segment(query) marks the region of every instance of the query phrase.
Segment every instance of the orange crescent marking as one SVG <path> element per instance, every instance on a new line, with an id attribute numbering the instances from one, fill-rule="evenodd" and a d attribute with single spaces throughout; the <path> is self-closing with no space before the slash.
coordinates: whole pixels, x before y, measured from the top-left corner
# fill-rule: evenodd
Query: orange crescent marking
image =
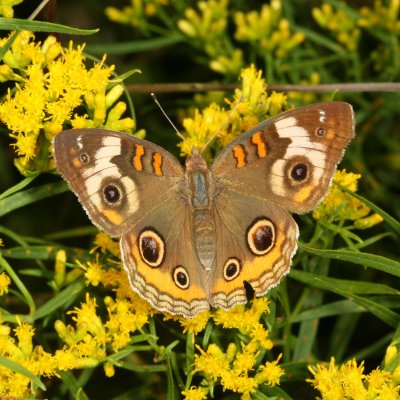
<path id="1" fill-rule="evenodd" d="M 236 167 L 239 168 L 240 168 L 246 165 L 247 163 L 246 158 L 246 154 L 242 145 L 238 145 L 233 148 L 233 156 L 236 158 L 237 162 Z"/>
<path id="2" fill-rule="evenodd" d="M 154 153 L 153 156 L 153 160 L 152 164 L 154 172 L 157 176 L 163 176 L 163 173 L 161 168 L 162 166 L 162 161 L 163 159 L 160 153 Z"/>
<path id="3" fill-rule="evenodd" d="M 253 144 L 255 144 L 257 147 L 257 155 L 259 158 L 263 158 L 266 157 L 267 153 L 267 150 L 265 142 L 262 137 L 262 136 L 261 132 L 258 132 L 253 135 L 251 140 Z"/>
<path id="4" fill-rule="evenodd" d="M 143 169 L 143 165 L 141 159 L 145 152 L 143 146 L 136 144 L 135 145 L 135 155 L 133 160 L 133 164 L 136 170 L 138 171 L 142 171 Z"/>

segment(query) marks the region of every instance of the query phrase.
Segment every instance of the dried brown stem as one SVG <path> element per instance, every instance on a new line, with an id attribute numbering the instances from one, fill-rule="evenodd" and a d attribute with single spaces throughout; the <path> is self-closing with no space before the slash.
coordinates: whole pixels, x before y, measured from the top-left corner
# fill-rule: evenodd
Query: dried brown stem
<path id="1" fill-rule="evenodd" d="M 268 85 L 268 91 L 285 92 L 303 92 L 326 93 L 332 93 L 336 91 L 343 92 L 395 92 L 400 91 L 400 83 L 396 82 L 384 82 L 380 83 L 368 82 L 363 83 L 344 83 L 322 84 L 272 84 Z M 136 84 L 128 85 L 127 88 L 130 93 L 168 93 L 188 93 L 214 91 L 231 91 L 242 86 L 238 83 L 227 84 L 217 83 L 157 83 L 155 84 Z"/>

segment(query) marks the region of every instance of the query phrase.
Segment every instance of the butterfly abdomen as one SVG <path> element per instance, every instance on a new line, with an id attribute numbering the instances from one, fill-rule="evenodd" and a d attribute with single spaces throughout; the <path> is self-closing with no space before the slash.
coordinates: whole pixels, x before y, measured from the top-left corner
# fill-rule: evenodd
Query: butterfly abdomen
<path id="1" fill-rule="evenodd" d="M 215 225 L 213 216 L 210 211 L 211 210 L 194 210 L 193 215 L 193 229 L 195 247 L 197 255 L 201 263 L 205 270 L 210 270 L 214 263 L 216 247 L 215 246 Z"/>
<path id="2" fill-rule="evenodd" d="M 198 150 L 194 149 L 193 154 L 186 160 L 186 181 L 188 185 L 187 190 L 190 197 L 190 202 L 189 206 L 191 215 L 192 232 L 194 241 L 194 246 L 199 260 L 205 270 L 210 270 L 214 264 L 216 248 L 215 229 L 215 223 L 213 211 L 213 186 L 211 174 L 205 161 Z"/>

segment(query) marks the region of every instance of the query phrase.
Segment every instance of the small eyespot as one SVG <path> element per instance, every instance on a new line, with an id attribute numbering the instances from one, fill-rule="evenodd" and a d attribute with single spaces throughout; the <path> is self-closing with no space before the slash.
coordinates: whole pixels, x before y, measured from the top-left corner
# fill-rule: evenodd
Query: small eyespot
<path id="1" fill-rule="evenodd" d="M 112 184 L 109 184 L 104 187 L 103 191 L 105 200 L 110 204 L 114 204 L 118 202 L 121 198 L 121 194 L 120 189 L 116 186 Z"/>
<path id="2" fill-rule="evenodd" d="M 88 163 L 90 160 L 89 155 L 86 153 L 81 153 L 80 156 L 80 161 L 83 163 Z"/>
<path id="3" fill-rule="evenodd" d="M 269 219 L 265 218 L 259 218 L 252 223 L 249 227 L 247 231 L 247 243 L 252 253 L 258 256 L 265 255 L 274 247 L 275 243 L 275 238 L 276 232 L 274 224 Z"/>
<path id="4" fill-rule="evenodd" d="M 320 137 L 324 137 L 326 133 L 326 129 L 322 127 L 318 127 L 315 132 L 316 132 L 316 135 Z"/>
<path id="5" fill-rule="evenodd" d="M 173 279 L 176 285 L 183 290 L 188 288 L 190 284 L 190 282 L 188 274 L 185 268 L 181 266 L 178 266 L 174 269 L 173 274 Z"/>
<path id="6" fill-rule="evenodd" d="M 291 170 L 291 178 L 296 181 L 302 181 L 306 179 L 308 174 L 308 168 L 306 164 L 302 163 L 298 163 L 293 166 Z"/>
<path id="7" fill-rule="evenodd" d="M 155 230 L 151 229 L 145 229 L 139 236 L 139 249 L 142 260 L 148 265 L 155 268 L 160 266 L 163 261 L 165 253 L 164 246 L 164 241 L 161 236 Z"/>
<path id="8" fill-rule="evenodd" d="M 230 281 L 234 279 L 239 275 L 241 268 L 241 266 L 239 260 L 235 258 L 229 258 L 226 262 L 223 269 L 224 277 L 225 280 Z"/>

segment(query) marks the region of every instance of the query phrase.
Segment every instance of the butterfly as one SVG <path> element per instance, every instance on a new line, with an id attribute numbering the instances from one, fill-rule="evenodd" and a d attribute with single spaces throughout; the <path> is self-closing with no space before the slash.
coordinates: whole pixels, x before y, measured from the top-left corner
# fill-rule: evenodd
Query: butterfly
<path id="1" fill-rule="evenodd" d="M 119 237 L 122 260 L 132 289 L 158 310 L 190 318 L 212 307 L 228 310 L 238 304 L 247 303 L 246 288 L 250 285 L 256 296 L 263 296 L 289 272 L 292 259 L 297 248 L 298 227 L 289 212 L 304 213 L 314 209 L 326 194 L 338 163 L 354 134 L 354 117 L 351 105 L 343 102 L 327 102 L 305 106 L 285 112 L 262 122 L 239 136 L 221 151 L 209 168 L 199 149 L 194 148 L 183 167 L 175 157 L 164 149 L 148 141 L 119 132 L 101 129 L 79 129 L 63 131 L 55 137 L 53 145 L 56 167 L 79 199 L 93 223 L 111 237 Z"/>

